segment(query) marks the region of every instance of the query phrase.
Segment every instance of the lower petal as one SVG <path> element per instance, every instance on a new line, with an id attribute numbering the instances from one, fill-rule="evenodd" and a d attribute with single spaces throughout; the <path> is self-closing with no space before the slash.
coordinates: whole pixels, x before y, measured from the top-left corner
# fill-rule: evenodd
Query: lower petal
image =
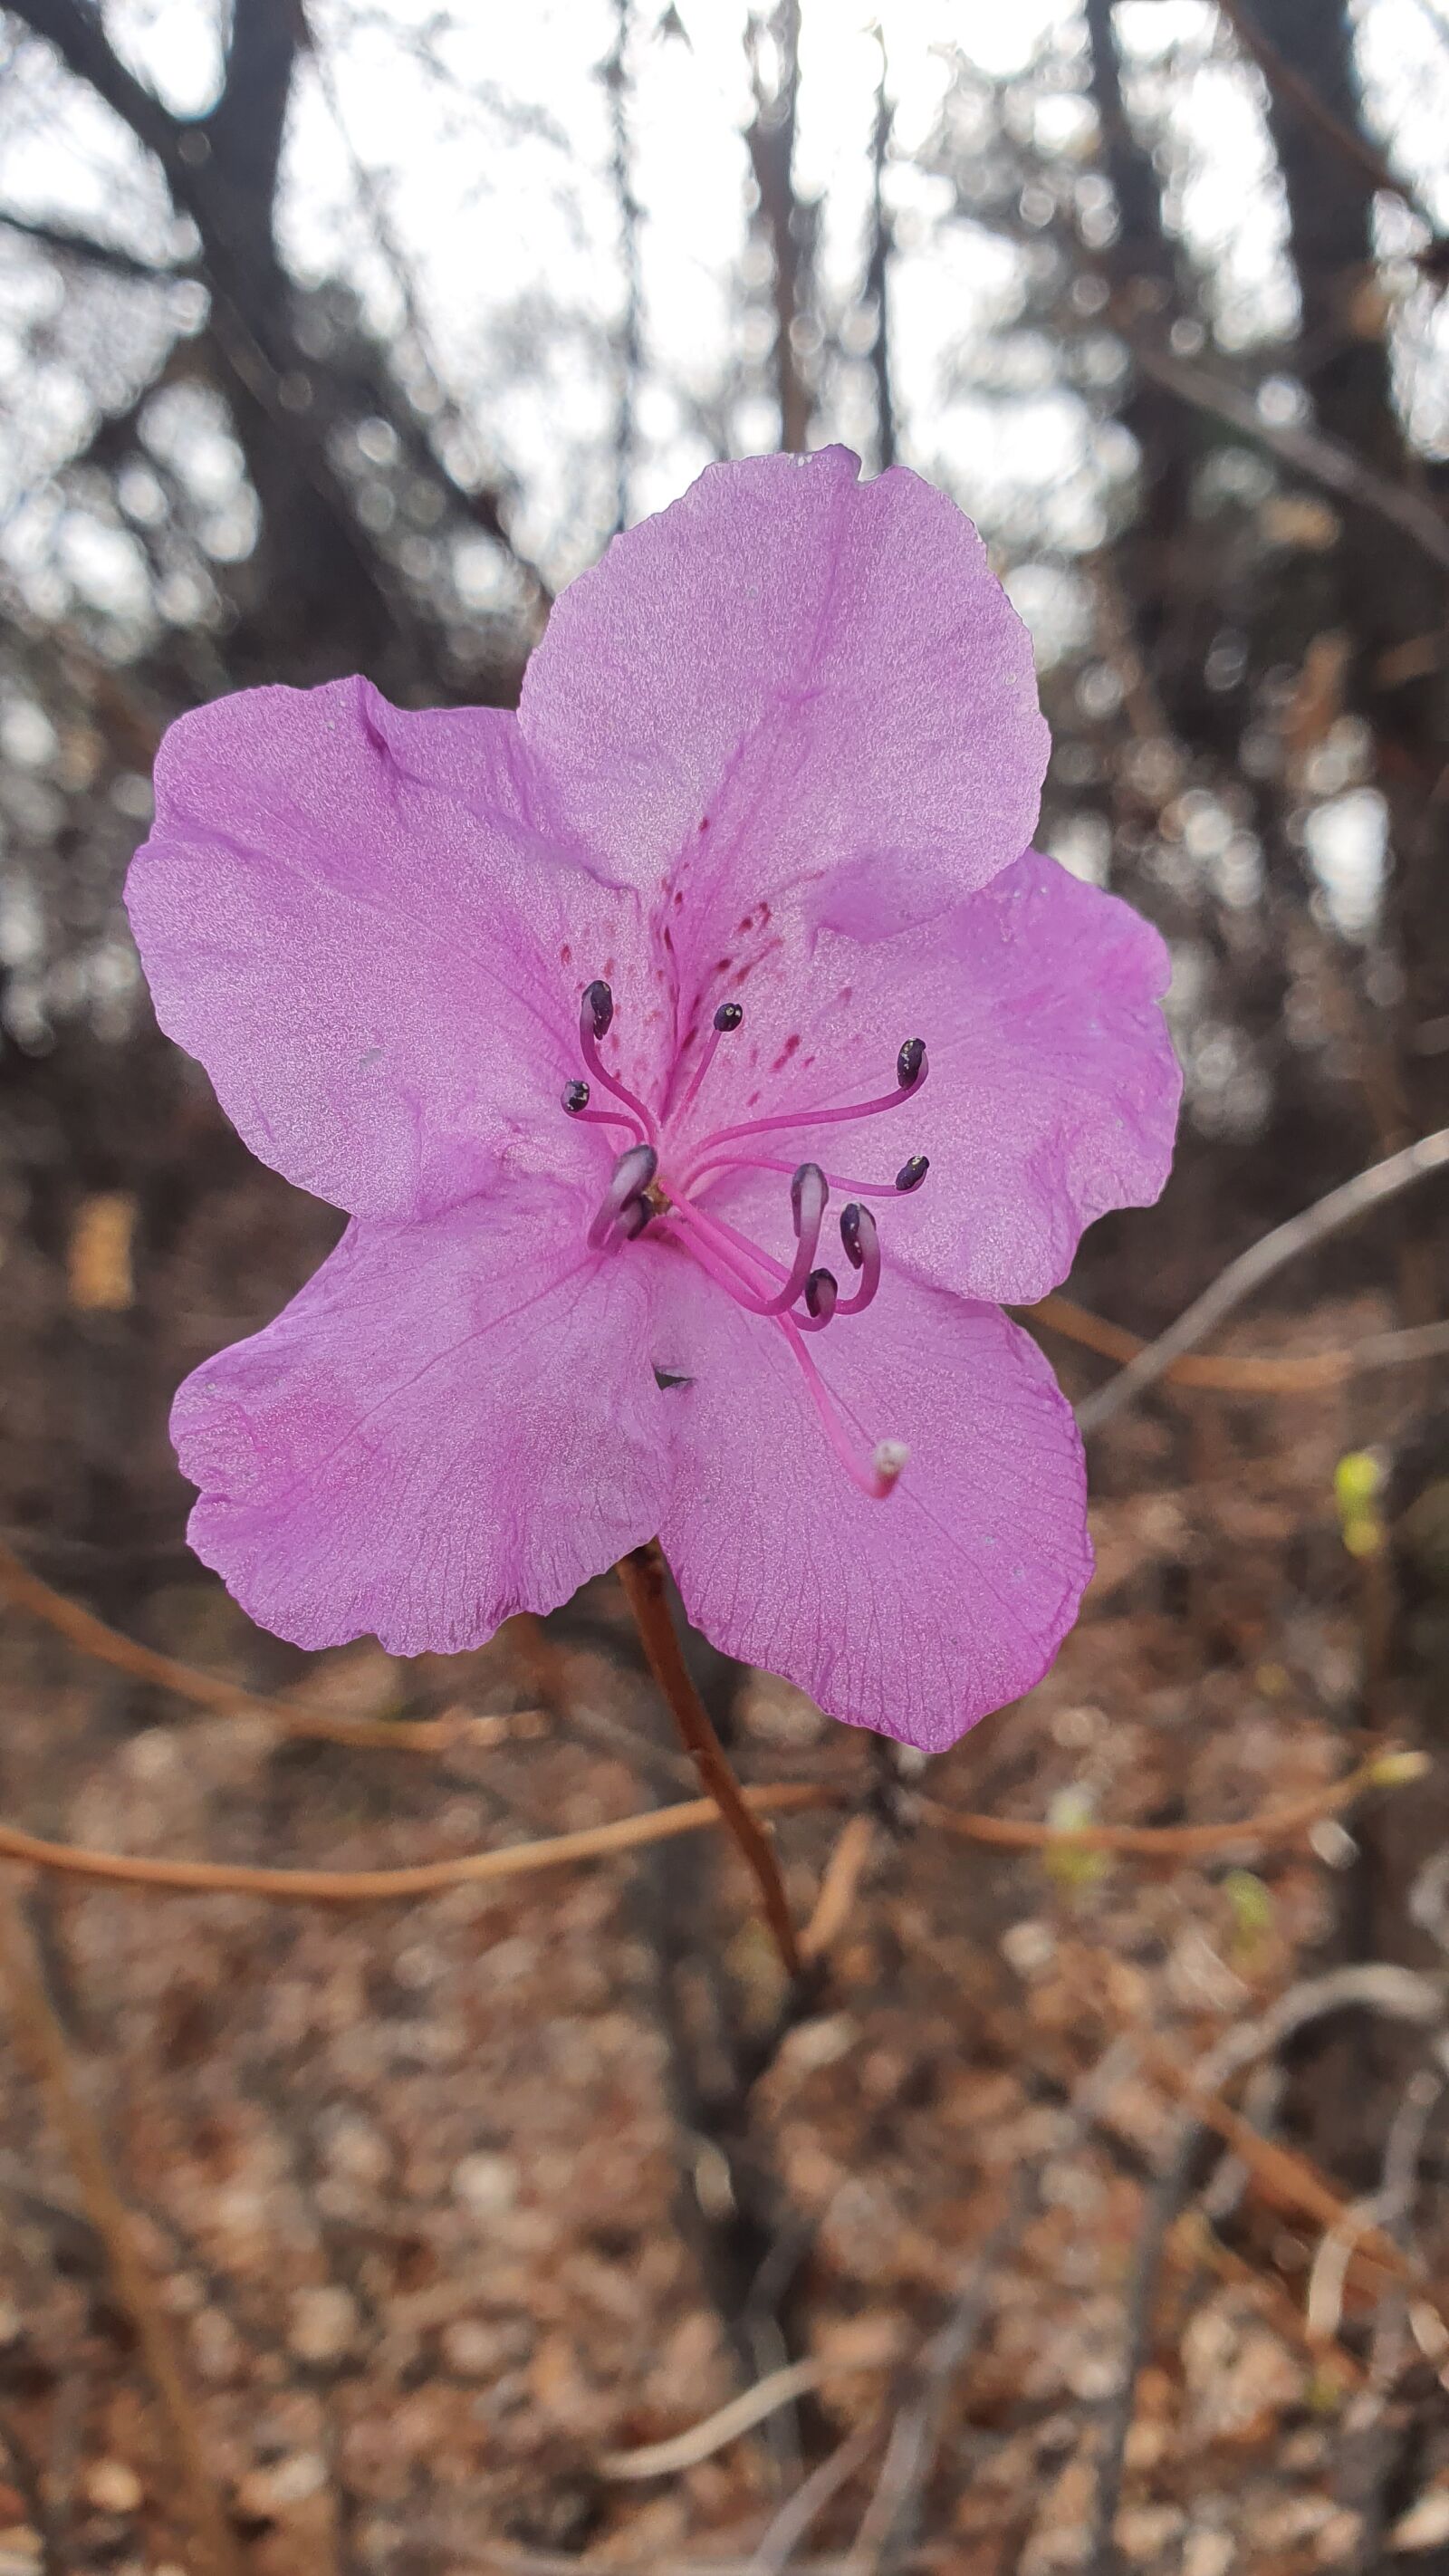
<path id="1" fill-rule="evenodd" d="M 515 1610 L 547 1611 L 657 1527 L 663 1473 L 659 1394 L 649 1366 L 648 1284 L 634 1264 L 587 1255 L 571 1198 L 542 1184 L 467 1203 L 426 1224 L 357 1221 L 313 1280 L 269 1328 L 202 1365 L 179 1391 L 171 1425 L 184 1472 L 202 1488 L 189 1525 L 191 1544 L 259 1623 L 312 1650 L 371 1633 L 397 1655 L 474 1648 Z"/>
<path id="2" fill-rule="evenodd" d="M 1073 1620 L 1091 1571 L 1082 1452 L 1073 1417 L 1036 1345 L 995 1308 L 889 1273 L 867 1318 L 840 1321 L 812 1340 L 811 1353 L 864 1460 L 882 1437 L 905 1442 L 911 1454 L 894 1490 L 881 1502 L 859 1493 L 829 1449 L 804 1377 L 780 1328 L 747 1316 L 690 1264 L 661 1260 L 655 1360 L 667 1378 L 674 1472 L 660 1532 L 690 1617 L 718 1648 L 789 1678 L 833 1716 L 935 1751 L 1041 1678 Z"/>

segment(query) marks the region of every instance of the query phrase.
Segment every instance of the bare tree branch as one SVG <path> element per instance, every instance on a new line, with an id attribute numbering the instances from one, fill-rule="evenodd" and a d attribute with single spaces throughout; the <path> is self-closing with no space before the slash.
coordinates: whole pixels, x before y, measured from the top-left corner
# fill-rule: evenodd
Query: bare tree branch
<path id="1" fill-rule="evenodd" d="M 1170 1328 L 1077 1409 L 1083 1432 L 1095 1431 L 1162 1379 L 1171 1364 L 1203 1341 L 1279 1270 L 1421 1179 L 1449 1164 L 1449 1128 L 1442 1129 L 1370 1168 L 1274 1230 L 1234 1261 Z"/>
<path id="2" fill-rule="evenodd" d="M 172 265 L 148 261 L 118 245 L 108 243 L 71 227 L 25 216 L 10 210 L 0 210 L 0 227 L 32 241 L 63 258 L 101 268 L 116 276 L 152 285 L 163 285 L 192 277 L 196 272 L 190 264 Z"/>
<path id="3" fill-rule="evenodd" d="M 1440 570 L 1449 570 L 1449 524 L 1433 505 L 1386 476 L 1343 443 L 1318 429 L 1268 420 L 1251 394 L 1203 367 L 1184 362 L 1132 329 L 1129 321 L 1123 332 L 1140 371 L 1186 404 L 1225 423 L 1315 483 L 1382 519 L 1411 540 Z"/>

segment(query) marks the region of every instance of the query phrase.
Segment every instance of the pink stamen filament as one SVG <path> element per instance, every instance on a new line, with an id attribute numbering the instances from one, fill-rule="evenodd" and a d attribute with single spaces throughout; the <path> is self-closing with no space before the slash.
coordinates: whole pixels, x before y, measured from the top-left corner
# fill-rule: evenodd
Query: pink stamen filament
<path id="1" fill-rule="evenodd" d="M 805 1377 L 807 1387 L 835 1456 L 858 1489 L 871 1500 L 885 1499 L 893 1490 L 905 1457 L 898 1444 L 882 1442 L 868 1465 L 857 1456 L 801 1336 L 805 1331 L 823 1331 L 831 1318 L 824 1314 L 816 1318 L 775 1311 L 770 1318 L 782 1332 Z M 778 1273 L 784 1268 L 721 1220 L 705 1220 L 704 1229 L 698 1223 L 703 1211 L 690 1209 L 687 1219 L 676 1201 L 662 1221 L 667 1228 L 677 1227 L 683 1244 L 708 1275 L 749 1312 L 766 1313 L 755 1295 L 741 1292 L 751 1286 L 746 1265 L 747 1259 Z M 709 1239 L 718 1231 L 732 1237 L 741 1250 Z"/>
<path id="2" fill-rule="evenodd" d="M 731 1034 L 739 1027 L 743 1015 L 738 1006 L 730 1005 L 716 1013 L 698 1063 L 686 1090 L 673 1115 L 682 1116 L 696 1097 L 724 1036 Z"/>
<path id="3" fill-rule="evenodd" d="M 580 1027 L 580 1049 L 590 1072 L 601 1085 L 623 1103 L 640 1126 L 644 1139 L 655 1146 L 658 1142 L 658 1128 L 652 1113 L 636 1095 L 610 1073 L 603 1061 L 597 1041 L 587 1027 Z"/>
<path id="4" fill-rule="evenodd" d="M 659 1222 L 745 1311 L 777 1323 L 799 1368 L 830 1446 L 857 1489 L 870 1499 L 883 1499 L 893 1490 L 907 1455 L 900 1443 L 881 1441 L 867 1464 L 857 1454 L 802 1336 L 825 1329 L 838 1314 L 860 1312 L 871 1303 L 879 1287 L 881 1264 L 877 1229 L 867 1209 L 846 1208 L 840 1232 L 848 1260 L 862 1273 L 858 1291 L 842 1303 L 834 1274 L 814 1267 L 830 1186 L 849 1189 L 855 1197 L 896 1195 L 902 1183 L 873 1184 L 827 1176 L 813 1162 L 795 1166 L 752 1155 L 733 1155 L 712 1150 L 744 1138 L 847 1122 L 893 1108 L 919 1090 L 928 1070 L 923 1043 L 914 1038 L 900 1051 L 898 1088 L 870 1101 L 766 1117 L 719 1130 L 701 1141 L 681 1179 L 664 1178 Z M 624 1127 L 640 1139 L 618 1156 L 608 1189 L 587 1233 L 591 1248 L 613 1252 L 645 1230 L 657 1206 L 659 1125 L 649 1107 L 604 1066 L 598 1043 L 613 1017 L 612 995 L 601 980 L 585 990 L 580 1021 L 580 1050 L 590 1072 L 627 1115 L 564 1104 L 567 1114 L 599 1126 Z M 698 1206 L 687 1194 L 705 1173 L 739 1168 L 792 1173 L 796 1250 L 788 1269 L 716 1213 Z M 723 1036 L 739 1025 L 738 1010 L 732 1018 L 718 1015 L 679 1109 L 693 1103 Z M 916 1180 L 924 1176 L 926 1160 L 918 1156 Z M 587 1101 L 587 1088 L 569 1085 Z"/>
<path id="5" fill-rule="evenodd" d="M 689 1202 L 674 1201 L 669 1214 L 688 1234 L 696 1236 L 741 1275 L 742 1285 L 733 1292 L 741 1304 L 762 1317 L 780 1316 L 797 1302 L 813 1267 L 825 1205 L 823 1185 L 802 1204 L 801 1231 L 793 1264 L 784 1277 L 783 1285 L 771 1295 L 761 1295 L 754 1282 L 745 1282 L 740 1252 L 761 1263 L 769 1259 L 731 1229 L 724 1230 L 731 1239 L 720 1242 L 712 1216 Z M 772 1262 L 768 1265 L 777 1271 L 780 1266 Z"/>
<path id="6" fill-rule="evenodd" d="M 591 1108 L 567 1113 L 574 1124 L 597 1124 L 626 1129 L 641 1142 L 648 1141 L 642 1130 L 638 1119 L 632 1113 L 601 1111 Z"/>
<path id="7" fill-rule="evenodd" d="M 804 1108 L 720 1129 L 700 1141 L 682 1184 L 687 1189 L 696 1178 L 701 1160 L 716 1147 L 747 1137 L 770 1132 L 809 1131 L 826 1124 L 845 1123 L 885 1111 L 918 1094 L 928 1076 L 929 1065 L 923 1055 L 916 1079 L 886 1094 L 867 1101 L 833 1108 Z"/>
<path id="8" fill-rule="evenodd" d="M 693 1164 L 689 1174 L 690 1184 L 696 1184 L 707 1173 L 723 1169 L 750 1169 L 792 1175 L 797 1164 L 747 1155 L 721 1155 L 711 1155 L 705 1162 Z M 875 1196 L 894 1199 L 902 1195 L 895 1182 L 870 1183 L 827 1172 L 826 1179 L 831 1188 L 848 1192 L 852 1197 Z"/>
<path id="9" fill-rule="evenodd" d="M 714 1209 L 706 1210 L 696 1202 L 690 1202 L 696 1217 L 704 1217 L 715 1231 L 728 1237 L 731 1243 L 750 1256 L 778 1279 L 787 1277 L 787 1266 L 765 1252 Z"/>
<path id="10" fill-rule="evenodd" d="M 677 1239 L 705 1273 L 728 1293 L 733 1301 L 756 1315 L 764 1312 L 753 1293 L 754 1285 L 743 1265 L 726 1246 L 716 1244 L 681 1220 L 678 1208 L 674 1206 L 660 1222 L 665 1230 L 674 1232 Z"/>

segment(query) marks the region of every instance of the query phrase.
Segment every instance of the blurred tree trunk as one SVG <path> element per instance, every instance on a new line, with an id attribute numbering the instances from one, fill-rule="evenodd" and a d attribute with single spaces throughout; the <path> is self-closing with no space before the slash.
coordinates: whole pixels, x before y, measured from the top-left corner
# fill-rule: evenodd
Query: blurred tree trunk
<path id="1" fill-rule="evenodd" d="M 1119 413 L 1136 444 L 1139 460 L 1138 504 L 1132 526 L 1115 548 L 1119 577 L 1131 607 L 1137 648 L 1160 696 L 1185 734 L 1195 733 L 1191 718 L 1180 702 L 1185 669 L 1180 551 L 1191 530 L 1190 485 L 1194 451 L 1201 443 L 1196 420 L 1168 393 L 1139 373 Z M 1129 121 L 1122 90 L 1122 65 L 1112 0 L 1086 0 L 1092 94 L 1100 125 L 1102 165 L 1116 200 L 1118 231 L 1106 257 L 1122 319 L 1160 331 L 1182 306 L 1175 254 L 1164 229 L 1158 173 Z M 1164 657 L 1163 649 L 1174 629 L 1177 649 Z"/>
<path id="2" fill-rule="evenodd" d="M 259 541 L 236 586 L 242 621 L 235 654 L 242 676 L 251 660 L 273 677 L 312 680 L 345 668 L 376 669 L 410 615 L 361 532 L 328 450 L 325 380 L 297 343 L 290 282 L 281 263 L 275 236 L 275 197 L 289 101 L 307 31 L 299 0 L 248 0 L 236 10 L 221 94 L 210 113 L 194 122 L 176 119 L 110 48 L 100 16 L 74 0 L 13 0 L 13 14 L 56 49 L 65 65 L 123 119 L 161 167 L 177 213 L 195 224 L 212 309 L 203 350 L 230 411 L 261 510 Z"/>
<path id="3" fill-rule="evenodd" d="M 1345 0 L 1236 0 L 1231 16 L 1246 40 L 1264 38 L 1269 120 L 1286 195 L 1292 256 L 1303 310 L 1298 367 L 1322 427 L 1395 483 L 1428 484 L 1431 479 L 1408 445 L 1394 398 L 1384 307 L 1374 269 L 1373 178 L 1354 157 L 1351 140 L 1364 134 L 1351 15 Z M 1351 639 L 1348 694 L 1375 728 L 1380 783 L 1390 806 L 1396 869 L 1390 902 L 1405 984 L 1403 1079 L 1413 1125 L 1421 1131 L 1449 1121 L 1449 1056 L 1425 1057 L 1413 1045 L 1413 1030 L 1449 1011 L 1449 924 L 1444 777 L 1449 748 L 1449 634 L 1443 578 L 1409 539 L 1348 503 L 1339 547 L 1319 560 L 1322 624 Z M 1305 88 L 1328 113 L 1321 121 L 1304 104 Z"/>
<path id="4" fill-rule="evenodd" d="M 810 211 L 799 203 L 794 186 L 794 154 L 799 73 L 800 0 L 778 0 L 766 20 L 752 18 L 747 32 L 756 110 L 746 137 L 759 197 L 760 217 L 771 251 L 775 312 L 774 370 L 780 417 L 780 446 L 789 453 L 805 451 L 813 406 L 800 362 L 796 327 L 807 309 L 809 276 L 813 265 Z"/>

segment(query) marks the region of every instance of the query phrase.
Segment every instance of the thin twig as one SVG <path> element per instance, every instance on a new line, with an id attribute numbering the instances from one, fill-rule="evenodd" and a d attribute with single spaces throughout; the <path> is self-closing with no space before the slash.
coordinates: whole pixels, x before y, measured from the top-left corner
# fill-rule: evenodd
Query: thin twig
<path id="1" fill-rule="evenodd" d="M 881 2427 L 882 2413 L 877 2409 L 856 2425 L 840 2444 L 786 2499 L 762 2536 L 745 2576 L 781 2576 L 807 2531 L 867 2457 Z"/>
<path id="2" fill-rule="evenodd" d="M 1157 2295 L 1164 2258 L 1192 2178 L 1200 2132 L 1195 2123 L 1184 2123 L 1148 2194 L 1144 2222 L 1137 2239 L 1125 2304 L 1124 2345 L 1119 2377 L 1102 2430 L 1085 2562 L 1085 2576 L 1114 2576 L 1117 2560 L 1114 2537 L 1139 2380 L 1150 2352 Z"/>
<path id="3" fill-rule="evenodd" d="M 800 1938 L 801 1956 L 811 1966 L 828 1954 L 850 1917 L 863 1875 L 870 1862 L 876 1829 L 874 1817 L 864 1812 L 848 1817 L 825 1865 L 814 1909 Z"/>
<path id="4" fill-rule="evenodd" d="M 1306 2222 L 1327 2240 L 1322 2251 L 1332 2263 L 1340 2288 L 1352 2263 L 1368 2265 L 1381 2292 L 1385 2276 L 1420 2292 L 1409 2313 L 1430 2331 L 1442 2351 L 1449 2351 L 1449 2324 L 1440 2305 L 1423 2295 L 1427 2276 L 1422 2262 L 1402 2250 L 1372 2216 L 1372 2205 L 1347 2203 L 1306 2155 L 1263 2137 L 1228 2104 L 1193 2081 L 1158 2042 L 1144 2046 L 1144 2061 L 1183 2105 L 1194 2135 L 1202 2128 L 1212 2129 L 1233 2147 L 1271 2208 Z M 1317 2265 L 1309 2296 L 1319 2294 L 1318 2312 L 1310 2308 L 1302 2329 L 1311 2348 L 1335 2338 L 1339 2303 L 1335 2293 L 1330 2314 L 1323 2293 L 1323 2272 Z"/>
<path id="5" fill-rule="evenodd" d="M 935 2465 L 952 2380 L 970 2353 L 990 2312 L 992 2277 L 998 2262 L 1030 2213 L 1023 2188 L 1014 2207 L 981 2250 L 943 2326 L 928 2344 L 918 2366 L 918 2388 L 894 2419 L 876 2486 L 848 2557 L 851 2576 L 876 2576 L 909 2533 L 906 2529 Z"/>
<path id="6" fill-rule="evenodd" d="M 1246 1299 L 1287 1264 L 1419 1180 L 1449 1163 L 1449 1128 L 1441 1129 L 1369 1168 L 1271 1232 L 1233 1262 L 1172 1326 L 1078 1408 L 1078 1420 L 1085 1433 L 1099 1428 L 1161 1379 L 1169 1366 L 1212 1334 Z M 1449 527 L 1445 528 L 1445 562 L 1449 566 Z"/>
<path id="7" fill-rule="evenodd" d="M 470 1721 L 463 1716 L 424 1721 L 348 1718 L 266 1699 L 126 1637 L 28 1569 L 9 1547 L 0 1542 L 0 1595 L 48 1625 L 89 1656 L 222 1715 L 256 1717 L 292 1736 L 317 1738 L 351 1746 L 381 1747 L 419 1753 L 452 1750 L 467 1738 Z"/>
<path id="8" fill-rule="evenodd" d="M 347 1904 L 398 1901 L 624 1852 L 733 1821 L 713 1795 L 590 1827 L 477 1854 L 375 1870 L 334 1871 L 142 1857 L 53 1842 L 0 1822 L 0 1857 L 112 1885 L 152 1893 L 252 1895 L 271 1902 Z M 1233 1822 L 1169 1828 L 1114 1826 L 1059 1827 L 956 1809 L 932 1800 L 919 1800 L 920 1821 L 974 1842 L 1022 1852 L 1071 1847 L 1162 1861 L 1206 1856 L 1220 1850 L 1292 1840 L 1323 1819 L 1342 1812 L 1367 1790 L 1422 1776 L 1424 1756 L 1380 1752 L 1344 1779 L 1290 1807 Z M 842 1833 L 800 1954 L 809 1964 L 834 1940 L 863 1865 L 864 1835 L 847 1845 Z M 783 1782 L 738 1790 L 746 1817 L 840 1807 L 844 1794 L 820 1783 Z"/>
<path id="9" fill-rule="evenodd" d="M 1149 1827 L 1107 1824 L 1060 1827 L 956 1809 L 924 1796 L 917 1801 L 921 1821 L 970 1841 L 1016 1851 L 1078 1850 L 1162 1860 L 1202 1857 L 1241 1845 L 1268 1845 L 1294 1840 L 1325 1819 L 1341 1814 L 1372 1788 L 1386 1788 L 1420 1778 L 1429 1767 L 1426 1756 L 1388 1751 L 1376 1754 L 1340 1780 L 1289 1805 L 1237 1821 L 1173 1827 Z"/>
<path id="10" fill-rule="evenodd" d="M 171 2331 L 136 2243 L 131 2216 L 112 2177 L 100 2135 L 73 2074 L 66 2040 L 51 2006 L 22 1909 L 12 1888 L 0 1888 L 0 1967 L 18 2043 L 28 2061 L 73 2168 L 91 2220 L 106 2249 L 116 2293 L 135 2330 L 138 2344 L 168 2427 L 178 2487 L 196 2539 L 213 2576 L 245 2576 L 245 2562 L 208 2464 L 197 2414 L 178 2361 Z"/>
<path id="11" fill-rule="evenodd" d="M 1139 370 L 1190 407 L 1226 423 L 1244 437 L 1271 452 L 1304 477 L 1378 517 L 1412 541 L 1441 571 L 1449 568 L 1449 523 L 1430 502 L 1383 474 L 1347 445 L 1317 428 L 1270 420 L 1251 394 L 1206 368 L 1181 360 L 1134 329 L 1129 319 L 1118 324 Z"/>
<path id="12" fill-rule="evenodd" d="M 1137 2062 L 1136 2040 L 1127 2035 L 1117 2038 L 1075 2087 L 1049 2154 L 1018 2175 L 1009 2209 L 968 2269 L 944 2324 L 926 2346 L 915 2368 L 915 2387 L 895 2417 L 874 2492 L 853 2543 L 848 2562 L 849 2576 L 879 2576 L 908 2551 L 915 2537 L 920 2506 L 938 2454 L 951 2384 L 988 2318 L 992 2278 L 1010 2247 L 1019 2241 L 1040 2204 L 1043 2169 L 1087 2135 L 1107 2099 Z"/>
<path id="13" fill-rule="evenodd" d="M 64 225 L 28 217 L 12 209 L 0 210 L 0 224 L 8 231 L 32 241 L 64 259 L 72 259 L 131 281 L 160 286 L 182 283 L 195 274 L 194 267 L 153 262 L 112 243 Z"/>
<path id="14" fill-rule="evenodd" d="M 652 1671 L 709 1796 L 714 1800 L 759 1888 L 765 1913 L 787 1974 L 794 1983 L 801 1977 L 804 1965 L 779 1869 L 769 1840 L 747 1803 L 686 1666 L 668 1601 L 664 1558 L 657 1542 L 652 1540 L 623 1558 L 617 1569 Z"/>
<path id="15" fill-rule="evenodd" d="M 462 1885 L 500 1880 L 574 1862 L 597 1859 L 719 1825 L 723 1820 L 714 1798 L 701 1798 L 607 1823 L 491 1851 L 387 1869 L 351 1872 L 280 1868 L 145 1858 L 50 1842 L 8 1825 L 0 1825 L 0 1857 L 151 1893 L 252 1895 L 274 1902 L 350 1904 L 410 1899 Z M 748 1807 L 765 1813 L 838 1806 L 840 1793 L 808 1783 L 781 1783 L 743 1791 Z"/>
<path id="16" fill-rule="evenodd" d="M 1165 1382 L 1226 1393 L 1288 1396 L 1327 1390 L 1367 1371 L 1412 1364 L 1449 1352 L 1449 1320 L 1369 1335 L 1352 1345 L 1319 1353 L 1281 1356 L 1185 1356 L 1163 1371 Z M 1143 1339 L 1055 1293 L 1023 1312 L 1026 1319 L 1120 1364 L 1132 1362 L 1147 1346 Z"/>
<path id="17" fill-rule="evenodd" d="M 604 2454 L 598 2463 L 599 2475 L 610 2481 L 642 2480 L 670 2475 L 697 2465 L 765 2420 L 773 2412 L 817 2387 L 825 2373 L 822 2363 L 810 2358 L 774 2370 L 693 2426 L 678 2435 L 632 2450 Z"/>

